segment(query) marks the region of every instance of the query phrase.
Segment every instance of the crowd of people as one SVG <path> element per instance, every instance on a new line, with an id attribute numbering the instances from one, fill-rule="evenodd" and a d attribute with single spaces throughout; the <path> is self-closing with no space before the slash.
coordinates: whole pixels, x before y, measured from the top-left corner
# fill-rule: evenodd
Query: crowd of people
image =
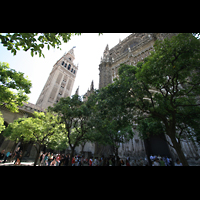
<path id="1" fill-rule="evenodd" d="M 150 165 L 149 163 L 147 159 L 148 158 L 141 159 L 143 158 L 137 159 L 130 159 L 130 157 L 127 157 L 126 160 L 121 158 L 118 155 L 117 161 L 115 157 L 116 156 L 104 157 L 105 156 L 99 157 L 101 158 L 95 157 L 85 158 L 84 156 L 76 155 L 72 158 L 72 166 L 150 166 L 148 165 L 155 166 L 173 166 L 172 158 L 170 158 L 166 156 L 162 156 L 150 155 Z M 42 151 L 38 160 L 38 165 L 41 166 L 69 166 L 70 154 L 56 154 L 48 152 L 44 153 Z M 14 152 L 10 151 L 8 151 L 5 155 L 5 150 L 2 150 L 0 154 L 0 161 L 1 163 L 5 163 L 6 161 L 13 162 L 14 165 L 20 165 L 20 164 L 22 157 L 22 149 L 21 151 L 19 146 Z M 182 164 L 178 158 L 177 158 L 175 163 L 173 164 L 176 166 L 182 166 Z"/>
<path id="2" fill-rule="evenodd" d="M 115 161 L 115 157 L 113 156 L 108 157 L 110 158 L 105 158 L 102 156 L 101 158 L 95 157 L 85 158 L 84 156 L 76 155 L 72 158 L 72 166 L 115 166 L 116 162 Z M 39 161 L 39 165 L 42 166 L 69 166 L 70 154 L 55 154 L 48 152 L 50 153 L 42 153 L 40 156 Z M 125 165 L 124 161 L 122 159 L 118 159 L 117 166 Z"/>
<path id="3" fill-rule="evenodd" d="M 138 160 L 139 159 L 131 160 L 129 156 L 125 159 L 123 159 L 118 156 L 117 160 L 115 157 L 115 156 L 104 157 L 104 156 L 99 157 L 95 157 L 85 158 L 84 156 L 76 155 L 72 158 L 72 166 L 148 166 L 148 162 L 147 159 L 143 159 L 141 158 Z M 70 158 L 70 154 L 55 154 L 48 152 L 50 153 L 42 153 L 40 156 L 39 161 L 39 165 L 42 166 L 68 166 Z"/>
<path id="4" fill-rule="evenodd" d="M 5 155 L 5 149 L 2 150 L 0 154 L 0 163 L 5 163 L 6 161 L 13 162 L 15 162 L 12 164 L 16 165 L 20 165 L 22 157 L 23 151 L 22 153 L 22 149 L 20 152 L 20 147 L 18 147 L 12 154 L 12 151 L 8 151 Z"/>
<path id="5" fill-rule="evenodd" d="M 150 155 L 150 159 L 152 167 L 153 166 L 173 166 L 172 158 L 170 158 L 166 156 L 161 157 L 160 155 L 156 156 L 157 155 L 152 156 L 154 155 Z M 175 163 L 173 164 L 176 166 L 182 166 L 182 164 L 178 158 L 177 158 Z"/>

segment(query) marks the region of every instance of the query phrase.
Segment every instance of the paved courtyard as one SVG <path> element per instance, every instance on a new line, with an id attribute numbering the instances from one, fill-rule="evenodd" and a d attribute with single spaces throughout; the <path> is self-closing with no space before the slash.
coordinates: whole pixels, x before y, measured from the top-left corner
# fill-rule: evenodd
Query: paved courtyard
<path id="1" fill-rule="evenodd" d="M 22 162 L 21 161 L 20 166 L 33 166 L 34 164 L 34 162 Z M 0 163 L 0 166 L 17 166 L 13 164 L 15 163 L 13 162 L 7 162 L 5 163 Z"/>

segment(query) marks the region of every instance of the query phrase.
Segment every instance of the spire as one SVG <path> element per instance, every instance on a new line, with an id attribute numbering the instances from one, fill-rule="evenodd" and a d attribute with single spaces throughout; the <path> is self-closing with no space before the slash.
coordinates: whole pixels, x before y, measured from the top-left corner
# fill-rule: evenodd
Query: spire
<path id="1" fill-rule="evenodd" d="M 79 95 L 79 85 L 75 93 L 75 95 Z"/>
<path id="2" fill-rule="evenodd" d="M 109 50 L 108 43 L 104 51 L 103 58 L 104 60 L 109 54 Z"/>
<path id="3" fill-rule="evenodd" d="M 75 46 L 71 48 L 67 53 L 65 52 L 63 56 L 67 57 L 67 58 L 73 62 L 75 58 L 74 50 Z"/>
<path id="4" fill-rule="evenodd" d="M 69 53 L 74 56 L 74 49 L 73 51 L 74 47 L 68 51 L 70 52 Z"/>
<path id="5" fill-rule="evenodd" d="M 109 51 L 109 48 L 107 43 L 107 47 L 106 45 L 105 51 Z"/>
<path id="6" fill-rule="evenodd" d="M 94 85 L 93 80 L 92 80 L 90 88 L 90 90 L 94 90 Z"/>

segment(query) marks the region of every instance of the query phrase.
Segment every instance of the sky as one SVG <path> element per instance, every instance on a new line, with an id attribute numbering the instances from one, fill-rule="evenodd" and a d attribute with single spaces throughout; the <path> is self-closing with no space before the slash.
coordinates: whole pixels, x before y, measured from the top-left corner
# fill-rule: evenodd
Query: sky
<path id="1" fill-rule="evenodd" d="M 110 49 L 119 43 L 119 39 L 123 40 L 132 33 L 102 33 L 104 34 L 99 36 L 99 33 L 84 33 L 79 36 L 72 36 L 70 41 L 68 43 L 64 43 L 60 46 L 62 50 L 52 48 L 51 46 L 49 51 L 46 46 L 43 51 L 45 58 L 37 56 L 38 54 L 31 57 L 30 51 L 26 52 L 22 50 L 18 51 L 15 56 L 9 51 L 0 43 L 0 62 L 7 62 L 11 68 L 24 73 L 24 76 L 28 78 L 32 83 L 31 94 L 28 94 L 29 98 L 28 102 L 35 104 L 47 80 L 52 69 L 54 64 L 62 57 L 64 53 L 69 51 L 73 46 L 77 46 L 74 50 L 75 57 L 74 64 L 79 66 L 74 85 L 72 91 L 72 96 L 78 87 L 79 85 L 79 95 L 84 95 L 90 87 L 92 80 L 93 80 L 95 89 L 99 89 L 99 67 L 100 61 L 107 44 L 108 44 L 109 48 Z"/>

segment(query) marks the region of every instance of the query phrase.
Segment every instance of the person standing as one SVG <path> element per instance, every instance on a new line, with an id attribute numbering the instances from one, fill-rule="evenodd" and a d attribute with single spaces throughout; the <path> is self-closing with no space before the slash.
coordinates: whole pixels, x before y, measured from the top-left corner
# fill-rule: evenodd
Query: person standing
<path id="1" fill-rule="evenodd" d="M 156 158 L 152 166 L 160 166 L 159 160 L 160 159 Z"/>
<path id="2" fill-rule="evenodd" d="M 122 158 L 121 160 L 120 163 L 121 161 L 121 166 L 125 165 L 124 164 L 124 162 Z"/>
<path id="3" fill-rule="evenodd" d="M 89 166 L 92 166 L 92 158 L 90 158 L 89 161 Z"/>
<path id="4" fill-rule="evenodd" d="M 48 155 L 47 152 L 44 158 L 44 165 L 47 166 L 48 164 Z"/>
<path id="5" fill-rule="evenodd" d="M 56 166 L 56 158 L 54 156 L 52 163 L 51 161 L 50 166 Z"/>
<path id="6" fill-rule="evenodd" d="M 81 166 L 83 166 L 84 162 L 84 157 L 82 155 L 81 160 Z"/>
<path id="7" fill-rule="evenodd" d="M 75 158 L 73 156 L 72 161 L 72 166 L 75 166 Z"/>
<path id="8" fill-rule="evenodd" d="M 58 154 L 56 158 L 56 166 L 59 166 L 61 158 L 60 154 Z"/>
<path id="9" fill-rule="evenodd" d="M 42 158 L 40 165 L 41 166 L 45 166 L 45 158 L 47 153 L 43 153 Z"/>
<path id="10" fill-rule="evenodd" d="M 126 162 L 126 166 L 130 166 L 129 159 L 127 157 Z"/>
<path id="11" fill-rule="evenodd" d="M 165 163 L 161 157 L 160 162 L 160 166 L 165 166 Z"/>
<path id="12" fill-rule="evenodd" d="M 177 157 L 175 164 L 175 166 L 183 166 L 179 159 Z"/>
<path id="13" fill-rule="evenodd" d="M 1 151 L 0 156 L 0 160 L 3 160 L 4 156 L 5 156 L 4 151 L 5 153 L 5 149 Z"/>

